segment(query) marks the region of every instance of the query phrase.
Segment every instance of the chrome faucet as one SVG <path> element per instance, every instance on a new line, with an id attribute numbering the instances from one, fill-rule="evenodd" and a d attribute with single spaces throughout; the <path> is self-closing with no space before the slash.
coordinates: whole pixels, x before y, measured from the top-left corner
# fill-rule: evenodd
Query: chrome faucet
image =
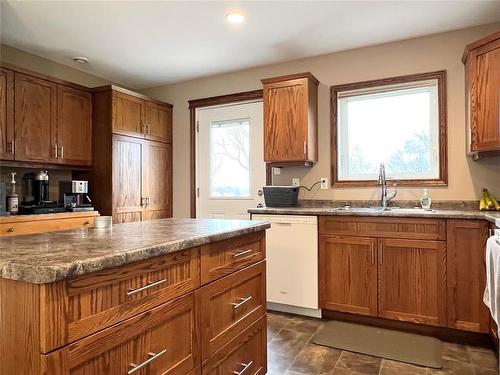
<path id="1" fill-rule="evenodd" d="M 380 206 L 383 210 L 387 209 L 388 205 L 392 199 L 394 199 L 397 194 L 397 184 L 394 184 L 394 191 L 389 193 L 388 191 L 386 178 L 385 167 L 384 163 L 381 163 L 380 166 L 378 181 L 378 184 L 381 185 L 381 195 Z"/>

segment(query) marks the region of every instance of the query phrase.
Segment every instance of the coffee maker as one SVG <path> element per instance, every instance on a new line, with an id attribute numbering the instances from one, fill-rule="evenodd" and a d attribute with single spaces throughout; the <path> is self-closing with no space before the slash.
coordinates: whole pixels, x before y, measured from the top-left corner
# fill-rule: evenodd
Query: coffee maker
<path id="1" fill-rule="evenodd" d="M 88 195 L 88 181 L 80 180 L 74 180 L 70 182 L 60 182 L 60 189 L 63 193 L 63 199 L 64 205 L 67 211 L 75 212 L 88 211 L 93 211 L 94 207 L 92 206 L 92 202 Z M 64 192 L 66 191 L 70 189 L 71 189 L 71 192 Z"/>
<path id="2" fill-rule="evenodd" d="M 40 214 L 64 212 L 64 207 L 60 206 L 56 201 L 49 201 L 49 178 L 48 171 L 42 170 L 37 173 L 26 173 L 22 179 L 24 198 L 19 208 L 19 214 Z"/>

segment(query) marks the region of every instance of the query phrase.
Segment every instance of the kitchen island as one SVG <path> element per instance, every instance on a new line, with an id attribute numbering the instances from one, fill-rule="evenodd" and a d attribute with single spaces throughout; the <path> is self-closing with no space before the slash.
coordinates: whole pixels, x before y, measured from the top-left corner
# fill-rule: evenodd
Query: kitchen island
<path id="1" fill-rule="evenodd" d="M 6 238 L 0 242 L 0 374 L 192 374 L 240 371 L 246 368 L 253 374 L 264 374 L 266 370 L 265 267 L 265 231 L 270 225 L 265 222 L 234 220 L 164 219 L 114 225 L 112 229 L 82 229 Z"/>

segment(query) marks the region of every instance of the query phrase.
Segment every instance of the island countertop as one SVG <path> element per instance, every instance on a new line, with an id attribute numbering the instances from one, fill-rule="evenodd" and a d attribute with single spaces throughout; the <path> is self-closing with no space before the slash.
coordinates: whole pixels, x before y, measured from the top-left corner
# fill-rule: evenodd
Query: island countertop
<path id="1" fill-rule="evenodd" d="M 49 283 L 138 261 L 242 235 L 267 229 L 271 224 L 262 221 L 202 219 L 161 219 L 147 221 L 115 224 L 112 229 L 100 229 L 86 228 L 6 238 L 0 240 L 0 277 L 15 280 L 38 284 Z"/>

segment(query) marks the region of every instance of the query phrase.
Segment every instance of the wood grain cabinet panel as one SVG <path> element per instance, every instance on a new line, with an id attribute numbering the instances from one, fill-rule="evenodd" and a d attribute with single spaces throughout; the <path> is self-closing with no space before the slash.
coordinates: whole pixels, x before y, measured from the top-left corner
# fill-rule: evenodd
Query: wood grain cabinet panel
<path id="1" fill-rule="evenodd" d="M 144 124 L 144 107 L 142 99 L 129 95 L 118 92 L 113 92 L 113 113 L 112 117 L 113 119 L 112 129 L 113 133 L 118 134 L 140 137 L 143 138 L 145 133 Z"/>
<path id="2" fill-rule="evenodd" d="M 379 239 L 378 260 L 378 316 L 385 318 L 439 326 L 444 326 L 446 322 L 446 243 L 439 241 L 410 240 L 404 239 Z"/>
<path id="3" fill-rule="evenodd" d="M 446 220 L 442 219 L 401 218 L 391 217 L 377 217 L 379 218 L 367 217 L 339 216 L 322 216 L 319 220 L 319 234 L 346 235 L 392 238 L 401 238 L 431 240 L 446 240 Z"/>
<path id="4" fill-rule="evenodd" d="M 138 369 L 136 374 L 160 374 L 183 375 L 190 372 L 200 361 L 197 333 L 198 323 L 194 308 L 194 297 L 192 293 L 156 307 L 149 311 L 131 318 L 119 324 L 99 332 L 42 357 L 42 365 L 45 374 L 57 375 L 62 374 L 80 375 L 87 374 L 126 374 L 144 363 L 144 367 Z"/>
<path id="5" fill-rule="evenodd" d="M 317 162 L 317 92 L 318 80 L 310 73 L 292 75 L 261 80 L 264 86 L 263 91 L 264 113 L 264 161 L 271 163 Z"/>
<path id="6" fill-rule="evenodd" d="M 113 145 L 112 149 L 113 155 L 112 182 L 113 180 L 113 221 L 119 223 L 145 220 L 144 206 L 145 192 L 145 173 L 144 169 L 146 156 L 145 141 L 138 138 L 113 135 Z"/>
<path id="7" fill-rule="evenodd" d="M 448 220 L 447 225 L 447 303 L 448 326 L 454 328 L 470 331 L 487 333 L 489 324 L 489 312 L 483 301 L 484 288 L 486 284 L 485 265 L 485 250 L 488 233 L 488 223 L 480 220 Z"/>
<path id="8" fill-rule="evenodd" d="M 172 107 L 168 105 L 161 105 L 156 103 L 145 101 L 144 104 L 145 121 L 146 129 L 146 139 L 154 140 L 171 143 L 172 139 Z"/>
<path id="9" fill-rule="evenodd" d="M 265 260 L 204 286 L 196 291 L 201 315 L 201 341 L 203 358 L 207 358 L 218 350 L 229 341 L 266 313 L 265 276 Z"/>
<path id="10" fill-rule="evenodd" d="M 144 145 L 146 154 L 144 169 L 145 177 L 145 195 L 148 199 L 145 211 L 146 219 L 156 219 L 167 218 L 172 216 L 172 173 L 172 150 L 170 144 L 150 141 L 146 141 Z"/>
<path id="11" fill-rule="evenodd" d="M 320 307 L 325 309 L 373 316 L 377 316 L 377 265 L 376 260 L 377 238 L 329 236 L 320 236 L 319 255 L 319 275 Z"/>
<path id="12" fill-rule="evenodd" d="M 500 64 L 500 31 L 466 47 L 467 48 L 463 59 L 466 65 L 466 85 L 468 101 L 468 124 L 469 152 L 483 152 L 500 151 L 500 69 L 497 68 Z"/>
<path id="13" fill-rule="evenodd" d="M 44 162 L 57 162 L 56 137 L 57 93 L 57 84 L 31 76 L 15 72 L 15 159 L 21 161 Z"/>
<path id="14" fill-rule="evenodd" d="M 236 373 L 256 375 L 266 374 L 267 370 L 266 335 L 266 317 L 264 316 L 254 323 L 230 342 L 203 363 L 202 370 L 203 375 L 237 374 Z"/>
<path id="15" fill-rule="evenodd" d="M 92 165 L 92 102 L 90 93 L 64 86 L 58 85 L 57 91 L 58 95 L 57 106 L 58 110 L 57 115 L 57 135 L 58 161 L 59 163 L 75 165 Z"/>
<path id="16" fill-rule="evenodd" d="M 265 233 L 255 233 L 209 244 L 202 246 L 201 253 L 202 260 L 201 265 L 201 282 L 204 284 L 213 281 L 252 264 L 265 259 Z"/>
<path id="17" fill-rule="evenodd" d="M 15 148 L 14 147 L 14 72 L 8 69 L 0 68 L 0 159 L 5 160 L 13 160 Z"/>

